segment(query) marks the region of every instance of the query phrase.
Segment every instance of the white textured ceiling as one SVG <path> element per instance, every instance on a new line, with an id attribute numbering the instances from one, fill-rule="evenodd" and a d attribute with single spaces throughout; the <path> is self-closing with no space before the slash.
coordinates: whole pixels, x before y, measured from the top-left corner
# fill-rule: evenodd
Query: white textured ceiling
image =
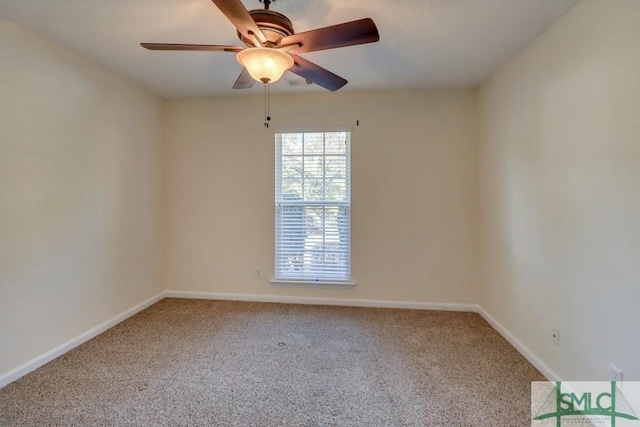
<path id="1" fill-rule="evenodd" d="M 306 58 L 350 81 L 341 91 L 377 89 L 433 89 L 470 88 L 479 85 L 518 51 L 541 33 L 579 0 L 277 0 L 271 7 L 292 19 L 296 33 L 371 16 L 379 28 L 380 39 L 378 43 L 303 54 Z M 260 93 L 262 89 L 259 84 L 248 90 L 231 90 L 241 68 L 232 52 L 152 52 L 139 47 L 139 42 L 222 44 L 241 45 L 231 24 L 210 0 L 0 0 L 0 15 L 58 44 L 66 47 L 162 96 L 171 97 Z M 272 92 L 325 91 L 314 85 L 308 86 L 297 76 L 288 72 L 282 80 L 272 85 Z M 257 0 L 242 0 L 247 9 L 263 8 Z"/>

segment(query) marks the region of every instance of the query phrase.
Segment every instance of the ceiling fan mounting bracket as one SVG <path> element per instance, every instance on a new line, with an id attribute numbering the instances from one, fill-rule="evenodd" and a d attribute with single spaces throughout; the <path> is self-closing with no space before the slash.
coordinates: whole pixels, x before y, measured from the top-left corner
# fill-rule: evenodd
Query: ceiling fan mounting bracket
<path id="1" fill-rule="evenodd" d="M 271 4 L 273 3 L 277 0 L 258 0 L 265 5 L 265 10 L 269 10 L 270 3 Z"/>

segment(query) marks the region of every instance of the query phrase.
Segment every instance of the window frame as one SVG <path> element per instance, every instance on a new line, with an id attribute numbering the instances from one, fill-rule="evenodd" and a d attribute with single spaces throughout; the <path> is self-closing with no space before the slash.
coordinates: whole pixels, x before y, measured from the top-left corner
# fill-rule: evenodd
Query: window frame
<path id="1" fill-rule="evenodd" d="M 274 177 L 275 181 L 274 192 L 274 277 L 270 282 L 274 284 L 331 285 L 343 285 L 352 286 L 356 284 L 352 279 L 352 227 L 351 220 L 352 210 L 351 187 L 351 149 L 353 133 L 351 127 L 345 126 L 332 126 L 328 127 L 312 127 L 278 128 L 274 129 L 275 166 Z M 320 207 L 347 207 L 348 216 L 345 224 L 347 228 L 348 240 L 348 248 L 346 254 L 347 266 L 343 278 L 320 275 L 316 277 L 311 277 L 303 273 L 298 277 L 291 275 L 283 275 L 279 265 L 279 250 L 282 246 L 279 239 L 281 236 L 279 227 L 283 206 Z M 309 200 L 289 201 L 283 204 L 282 191 L 282 182 L 283 178 L 282 165 L 284 156 L 282 152 L 283 139 L 280 135 L 285 134 L 292 134 L 333 133 L 336 132 L 343 132 L 347 134 L 346 141 L 347 146 L 343 156 L 345 160 L 345 194 L 346 201 L 326 200 L 326 195 L 319 201 Z M 331 155 L 326 153 L 326 139 L 323 135 L 323 155 L 324 160 Z M 323 180 L 327 169 L 327 164 L 323 160 Z M 324 241 L 327 231 L 323 222 L 322 236 Z M 313 156 L 318 154 L 305 154 L 304 149 L 300 155 L 304 160 L 305 155 Z M 300 180 L 302 184 L 305 178 L 303 174 Z"/>

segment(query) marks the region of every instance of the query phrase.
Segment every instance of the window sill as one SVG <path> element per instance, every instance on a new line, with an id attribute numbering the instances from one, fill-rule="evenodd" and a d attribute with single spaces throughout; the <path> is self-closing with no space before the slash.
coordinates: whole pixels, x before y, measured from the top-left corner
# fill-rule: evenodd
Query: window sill
<path id="1" fill-rule="evenodd" d="M 324 286 L 322 285 L 353 287 L 356 283 L 352 281 L 342 281 L 320 280 L 307 280 L 285 279 L 271 279 L 270 282 L 273 285 L 301 285 L 305 286 L 312 285 L 317 285 Z"/>

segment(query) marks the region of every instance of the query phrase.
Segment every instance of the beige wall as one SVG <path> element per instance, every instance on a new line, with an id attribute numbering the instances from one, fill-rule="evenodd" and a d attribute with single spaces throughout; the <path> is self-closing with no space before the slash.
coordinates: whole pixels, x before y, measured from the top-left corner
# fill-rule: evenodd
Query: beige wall
<path id="1" fill-rule="evenodd" d="M 640 380 L 640 153 L 640 3 L 636 0 L 583 0 L 496 74 L 481 88 L 479 97 L 482 255 L 484 285 L 479 299 L 482 306 L 563 379 L 582 380 L 604 380 L 609 378 L 608 365 L 612 362 L 624 371 L 626 380 Z M 549 333 L 554 325 L 560 329 L 561 347 L 551 345 Z"/>
<path id="2" fill-rule="evenodd" d="M 168 290 L 267 295 L 439 303 L 474 303 L 477 280 L 477 206 L 475 128 L 475 97 L 472 91 L 445 91 L 441 92 L 336 93 L 272 96 L 273 126 L 355 125 L 352 136 L 352 257 L 354 288 L 274 286 L 268 283 L 273 274 L 274 216 L 274 152 L 273 129 L 263 128 L 263 98 L 259 96 L 169 101 L 167 111 L 167 216 L 167 286 Z M 255 279 L 256 268 L 262 271 L 261 279 Z"/>
<path id="3" fill-rule="evenodd" d="M 162 101 L 79 57 L 60 48 L 5 20 L 0 18 L 0 213 L 0 375 L 121 313 L 161 291 L 159 276 L 161 232 L 161 169 L 163 158 L 160 144 Z"/>

